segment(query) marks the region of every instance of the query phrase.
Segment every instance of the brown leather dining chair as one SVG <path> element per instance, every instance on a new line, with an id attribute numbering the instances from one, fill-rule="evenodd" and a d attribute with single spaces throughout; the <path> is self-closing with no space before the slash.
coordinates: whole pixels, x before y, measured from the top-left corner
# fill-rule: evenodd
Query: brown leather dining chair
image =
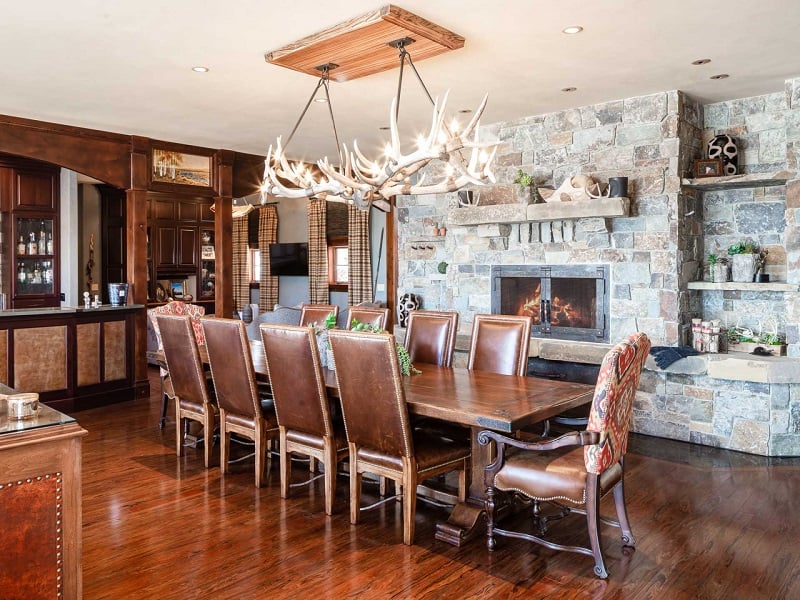
<path id="1" fill-rule="evenodd" d="M 300 326 L 308 326 L 314 323 L 322 326 L 327 318 L 331 315 L 338 316 L 339 310 L 339 305 L 321 304 L 307 304 L 302 306 L 300 318 Z"/>
<path id="2" fill-rule="evenodd" d="M 404 344 L 412 363 L 422 363 L 450 367 L 452 364 L 458 326 L 459 316 L 457 312 L 414 310 L 409 313 Z"/>
<path id="3" fill-rule="evenodd" d="M 387 329 L 389 314 L 389 308 L 361 306 L 352 306 L 348 308 L 348 315 L 346 325 L 347 330 L 352 326 L 354 320 L 360 323 L 364 323 L 375 326 L 383 330 Z"/>
<path id="4" fill-rule="evenodd" d="M 332 515 L 335 494 L 337 463 L 347 457 L 348 449 L 346 437 L 343 429 L 335 427 L 332 418 L 319 356 L 315 332 L 309 327 L 262 324 L 260 330 L 280 433 L 280 453 L 281 497 L 287 499 L 290 486 L 291 454 L 296 453 L 320 460 L 323 464 L 325 484 L 325 513 Z M 317 478 L 312 477 L 298 485 L 306 485 Z"/>
<path id="5" fill-rule="evenodd" d="M 527 373 L 528 355 L 531 332 L 531 318 L 526 316 L 489 314 L 477 314 L 474 318 L 468 363 L 468 369 L 492 372 L 502 374 L 523 376 Z"/>
<path id="6" fill-rule="evenodd" d="M 362 476 L 366 471 L 399 482 L 402 488 L 404 544 L 410 545 L 414 541 L 417 484 L 430 477 L 455 470 L 459 472 L 458 496 L 460 501 L 465 500 L 470 457 L 470 449 L 467 443 L 429 436 L 416 436 L 412 431 L 401 378 L 394 335 L 386 333 L 377 333 L 331 330 L 330 335 L 349 449 L 350 463 L 350 520 L 353 525 L 359 522 L 361 509 L 360 504 Z"/>
<path id="7" fill-rule="evenodd" d="M 568 433 L 558 438 L 535 442 L 528 442 L 489 431 L 482 431 L 477 435 L 480 444 L 496 443 L 496 460 L 485 469 L 486 502 L 488 521 L 487 544 L 490 551 L 496 548 L 495 536 L 505 536 L 528 540 L 554 550 L 568 551 L 594 556 L 594 575 L 606 579 L 607 573 L 602 553 L 599 525 L 601 521 L 621 528 L 623 545 L 636 546 L 626 512 L 624 492 L 624 462 L 634 401 L 642 369 L 650 348 L 650 341 L 644 333 L 637 333 L 617 345 L 605 355 L 598 378 L 586 431 Z M 496 496 L 498 490 L 521 495 L 534 502 L 533 514 L 538 535 L 499 528 L 495 522 Z M 585 515 L 590 546 L 574 546 L 561 544 L 545 539 L 548 519 L 567 517 L 573 511 Z M 600 498 L 612 491 L 618 522 L 600 516 Z M 552 502 L 560 508 L 560 512 L 550 517 L 541 516 L 540 502 Z"/>
<path id="8" fill-rule="evenodd" d="M 186 315 L 176 315 L 160 314 L 155 317 L 158 323 L 163 348 L 175 401 L 176 431 L 176 452 L 179 457 L 183 455 L 183 430 L 184 420 L 192 420 L 202 423 L 204 430 L 204 453 L 205 467 L 208 468 L 210 464 L 217 407 L 213 401 L 198 350 L 198 346 L 190 316 Z"/>
<path id="9" fill-rule="evenodd" d="M 205 334 L 208 358 L 219 408 L 220 422 L 220 463 L 223 474 L 229 472 L 230 433 L 235 433 L 255 441 L 255 486 L 261 487 L 264 475 L 268 441 L 278 436 L 278 426 L 272 402 L 260 399 L 244 321 L 212 317 L 206 317 L 201 320 Z"/>

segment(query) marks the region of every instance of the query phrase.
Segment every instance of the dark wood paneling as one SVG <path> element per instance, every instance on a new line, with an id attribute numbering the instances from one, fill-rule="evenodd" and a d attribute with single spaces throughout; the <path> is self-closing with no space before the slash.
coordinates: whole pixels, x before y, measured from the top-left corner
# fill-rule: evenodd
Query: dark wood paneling
<path id="1" fill-rule="evenodd" d="M 188 201 L 176 201 L 177 209 L 177 220 L 180 221 L 197 222 L 199 219 L 199 206 L 196 202 Z"/>
<path id="2" fill-rule="evenodd" d="M 51 169 L 45 172 L 31 171 L 16 168 L 15 172 L 16 178 L 14 186 L 14 209 L 30 209 L 38 211 L 55 211 L 57 207 L 57 184 L 54 180 L 56 176 Z"/>
<path id="3" fill-rule="evenodd" d="M 176 264 L 177 248 L 177 229 L 174 227 L 168 227 L 164 226 L 156 228 L 156 242 L 155 251 L 156 269 L 169 269 L 174 268 Z"/>
<path id="4" fill-rule="evenodd" d="M 124 191 L 108 186 L 100 186 L 101 202 L 101 223 L 103 259 L 102 263 L 101 284 L 127 282 L 126 213 L 126 196 Z M 102 285 L 101 290 L 104 303 L 109 303 L 108 285 Z"/>
<path id="5" fill-rule="evenodd" d="M 197 269 L 198 263 L 197 257 L 198 247 L 198 228 L 183 226 L 178 229 L 178 240 L 177 267 L 182 269 L 185 268 Z"/>
<path id="6" fill-rule="evenodd" d="M 152 204 L 153 208 L 152 210 L 154 219 L 159 220 L 167 220 L 171 221 L 176 219 L 175 202 L 173 199 L 155 199 Z"/>

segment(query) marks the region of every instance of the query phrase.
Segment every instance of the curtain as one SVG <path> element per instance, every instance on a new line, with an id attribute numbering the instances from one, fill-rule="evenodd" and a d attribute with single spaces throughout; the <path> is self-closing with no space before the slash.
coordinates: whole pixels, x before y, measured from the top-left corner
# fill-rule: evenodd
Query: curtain
<path id="1" fill-rule="evenodd" d="M 327 304 L 329 300 L 327 246 L 326 239 L 326 199 L 313 199 L 308 204 L 308 242 L 309 264 L 309 298 L 311 304 Z"/>
<path id="2" fill-rule="evenodd" d="M 348 301 L 350 305 L 356 305 L 362 302 L 373 302 L 373 294 L 369 234 L 369 210 L 358 210 L 354 205 L 348 205 L 348 289 L 349 297 Z"/>
<path id="3" fill-rule="evenodd" d="M 260 251 L 259 296 L 259 312 L 272 310 L 278 302 L 278 277 L 270 274 L 269 245 L 277 242 L 278 215 L 275 206 L 266 206 L 261 208 L 259 213 L 258 246 Z"/>
<path id="4" fill-rule="evenodd" d="M 246 214 L 245 216 L 233 219 L 232 228 L 233 256 L 233 291 L 234 309 L 239 311 L 250 303 L 250 297 L 249 280 L 247 267 L 248 255 L 248 218 Z"/>

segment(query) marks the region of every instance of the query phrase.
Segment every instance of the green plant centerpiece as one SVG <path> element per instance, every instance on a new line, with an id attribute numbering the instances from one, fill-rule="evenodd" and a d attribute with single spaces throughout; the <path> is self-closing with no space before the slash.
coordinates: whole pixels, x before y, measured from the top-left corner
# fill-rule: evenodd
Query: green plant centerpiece
<path id="1" fill-rule="evenodd" d="M 401 374 L 407 376 L 413 373 L 417 374 L 422 372 L 414 368 L 411 362 L 409 353 L 402 344 L 396 342 L 396 350 Z M 377 326 L 367 323 L 360 322 L 353 318 L 350 329 L 353 331 L 362 331 L 374 333 L 387 333 L 386 331 Z"/>
<path id="2" fill-rule="evenodd" d="M 332 368 L 333 364 L 331 349 L 329 340 L 328 331 L 336 327 L 337 316 L 333 314 L 329 314 L 321 324 L 316 322 L 310 324 L 315 333 L 319 352 L 321 367 Z"/>

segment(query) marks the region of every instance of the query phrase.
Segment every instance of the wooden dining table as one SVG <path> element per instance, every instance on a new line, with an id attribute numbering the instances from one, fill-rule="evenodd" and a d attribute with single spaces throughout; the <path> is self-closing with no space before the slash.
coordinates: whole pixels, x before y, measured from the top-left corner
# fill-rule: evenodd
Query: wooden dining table
<path id="1" fill-rule="evenodd" d="M 438 524 L 435 538 L 460 546 L 483 529 L 485 492 L 483 473 L 485 468 L 493 459 L 491 447 L 477 443 L 477 433 L 485 429 L 511 434 L 527 426 L 538 423 L 572 408 L 591 402 L 594 387 L 587 384 L 445 367 L 426 364 L 415 364 L 418 373 L 403 378 L 403 388 L 410 413 L 433 418 L 469 427 L 472 453 L 470 486 L 468 502 L 456 504 L 447 522 Z M 251 353 L 256 377 L 263 382 L 268 380 L 262 343 L 251 340 Z M 338 397 L 338 386 L 335 372 L 324 368 L 326 388 L 331 396 Z M 163 360 L 163 355 L 154 352 L 150 357 Z M 205 349 L 201 347 L 201 358 L 206 361 Z"/>

